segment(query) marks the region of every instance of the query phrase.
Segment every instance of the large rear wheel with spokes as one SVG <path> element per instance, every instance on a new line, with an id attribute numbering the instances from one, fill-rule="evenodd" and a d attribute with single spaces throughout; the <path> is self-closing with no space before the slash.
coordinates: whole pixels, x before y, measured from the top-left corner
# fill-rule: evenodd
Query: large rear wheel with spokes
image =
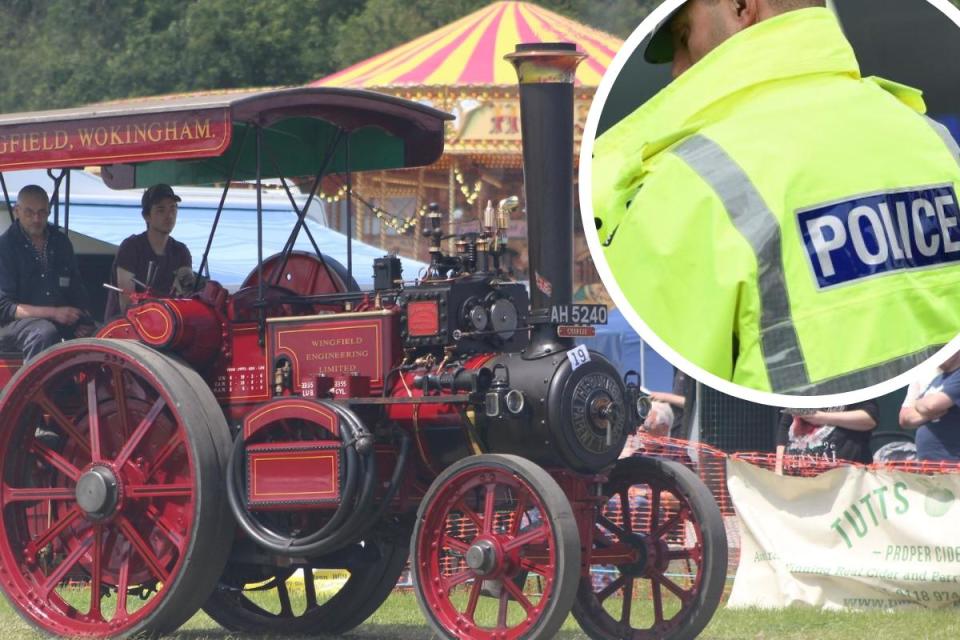
<path id="1" fill-rule="evenodd" d="M 209 389 L 196 374 L 175 361 L 144 346 L 128 341 L 85 339 L 54 346 L 16 374 L 0 398 L 0 461 L 2 477 L 0 532 L 0 585 L 17 611 L 35 626 L 51 634 L 74 637 L 151 636 L 175 630 L 201 606 L 222 572 L 228 550 L 222 541 L 229 518 L 223 497 L 223 468 L 229 436 L 225 421 Z"/>
<path id="2" fill-rule="evenodd" d="M 610 499 L 598 515 L 594 533 L 590 576 L 582 579 L 573 612 L 582 629 L 594 640 L 680 640 L 695 638 L 712 618 L 722 596 L 727 568 L 727 543 L 722 516 L 712 495 L 695 473 L 678 462 L 644 457 L 619 459 L 603 491 Z"/>

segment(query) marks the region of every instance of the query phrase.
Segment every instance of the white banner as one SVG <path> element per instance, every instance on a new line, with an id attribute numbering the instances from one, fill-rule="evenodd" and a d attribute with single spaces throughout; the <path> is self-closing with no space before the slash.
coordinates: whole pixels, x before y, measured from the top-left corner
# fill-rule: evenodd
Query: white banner
<path id="1" fill-rule="evenodd" d="M 728 489 L 740 521 L 741 557 L 728 607 L 781 608 L 798 602 L 828 609 L 894 609 L 918 606 L 928 608 L 960 606 L 960 534 L 960 478 L 956 475 L 925 476 L 893 471 L 871 471 L 845 466 L 811 478 L 780 476 L 742 461 L 728 459 Z"/>

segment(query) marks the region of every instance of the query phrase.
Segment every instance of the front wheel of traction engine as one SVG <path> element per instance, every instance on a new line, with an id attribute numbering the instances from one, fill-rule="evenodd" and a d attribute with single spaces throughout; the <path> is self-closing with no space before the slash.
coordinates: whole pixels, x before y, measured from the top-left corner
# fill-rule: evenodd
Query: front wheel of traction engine
<path id="1" fill-rule="evenodd" d="M 582 629 L 594 640 L 688 640 L 696 637 L 710 621 L 722 597 L 726 576 L 728 550 L 723 518 L 711 493 L 696 474 L 679 462 L 645 457 L 634 457 L 618 460 L 604 488 L 604 495 L 611 497 L 598 516 L 594 530 L 591 575 L 582 579 L 573 612 Z"/>
<path id="2" fill-rule="evenodd" d="M 33 626 L 54 635 L 77 637 L 154 636 L 175 630 L 199 608 L 222 572 L 228 554 L 222 539 L 222 524 L 229 517 L 222 495 L 222 460 L 226 458 L 227 427 L 214 397 L 191 370 L 143 345 L 125 341 L 87 339 L 70 341 L 49 349 L 15 375 L 0 398 L 0 460 L 3 488 L 0 494 L 0 585 L 16 610 Z"/>
<path id="3" fill-rule="evenodd" d="M 560 486 L 543 468 L 519 456 L 487 454 L 468 457 L 450 466 L 435 479 L 420 506 L 413 536 L 413 568 L 416 594 L 422 610 L 432 629 L 442 638 L 464 638 L 472 640 L 509 640 L 553 637 L 569 613 L 575 597 L 580 575 L 580 539 L 572 508 Z"/>

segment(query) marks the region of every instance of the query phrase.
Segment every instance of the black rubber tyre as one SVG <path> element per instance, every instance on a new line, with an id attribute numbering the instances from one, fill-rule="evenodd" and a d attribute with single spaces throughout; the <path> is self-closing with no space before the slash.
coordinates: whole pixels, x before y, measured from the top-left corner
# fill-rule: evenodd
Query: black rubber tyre
<path id="1" fill-rule="evenodd" d="M 648 457 L 632 457 L 617 461 L 603 493 L 617 499 L 615 510 L 622 514 L 622 505 L 631 505 L 630 487 L 634 488 L 634 498 L 648 500 L 646 509 L 651 513 L 651 522 L 638 531 L 629 518 L 620 518 L 622 525 L 612 524 L 612 514 L 600 515 L 595 528 L 594 549 L 611 542 L 626 543 L 642 551 L 646 562 L 616 567 L 617 578 L 604 588 L 595 588 L 591 577 L 582 579 L 573 612 L 582 629 L 594 640 L 689 640 L 696 637 L 709 623 L 722 597 L 727 572 L 728 550 L 723 518 L 712 494 L 694 472 L 678 462 Z M 637 585 L 648 585 L 653 596 L 651 617 L 630 615 Z M 671 563 L 685 561 L 690 575 L 688 589 L 683 589 L 665 575 Z M 621 592 L 620 621 L 602 603 L 616 592 Z M 692 532 L 696 538 L 678 547 L 677 536 L 688 536 Z M 665 604 L 674 611 L 669 617 L 663 612 Z M 664 603 L 664 597 L 675 596 L 677 601 Z M 678 587 L 684 598 L 670 591 Z M 667 517 L 659 518 L 661 509 L 667 512 Z M 672 511 L 664 503 L 677 506 Z"/>
<path id="2" fill-rule="evenodd" d="M 202 609 L 213 619 L 230 632 L 276 634 L 342 634 L 362 624 L 391 594 L 407 562 L 408 552 L 406 536 L 387 539 L 371 538 L 362 551 L 355 547 L 359 561 L 338 568 L 350 571 L 350 576 L 336 594 L 321 602 L 315 591 L 311 591 L 304 581 L 306 609 L 296 613 L 290 605 L 283 574 L 275 576 L 267 588 L 256 591 L 243 589 L 242 581 L 228 575 L 218 585 Z M 264 594 L 275 605 L 266 608 L 254 600 L 250 596 L 257 593 Z M 325 568 L 336 568 L 336 561 L 322 563 Z M 265 567 L 261 569 L 268 574 L 276 569 Z M 337 557 L 348 557 L 350 549 L 345 551 Z M 303 569 L 313 577 L 313 569 Z"/>
<path id="3" fill-rule="evenodd" d="M 577 523 L 566 495 L 551 475 L 532 461 L 515 455 L 485 454 L 467 457 L 448 467 L 434 480 L 421 503 L 412 540 L 415 593 L 423 613 L 433 631 L 441 638 L 500 638 L 504 640 L 528 640 L 554 637 L 571 610 L 579 582 L 581 553 Z M 477 620 L 479 597 L 492 594 L 498 602 L 496 621 Z M 539 597 L 522 592 L 530 576 L 538 576 L 542 583 Z M 459 596 L 453 596 L 456 586 L 471 583 L 465 609 L 460 606 Z M 466 559 L 484 557 L 480 568 L 471 568 Z M 527 616 L 510 614 L 509 606 L 520 606 Z"/>

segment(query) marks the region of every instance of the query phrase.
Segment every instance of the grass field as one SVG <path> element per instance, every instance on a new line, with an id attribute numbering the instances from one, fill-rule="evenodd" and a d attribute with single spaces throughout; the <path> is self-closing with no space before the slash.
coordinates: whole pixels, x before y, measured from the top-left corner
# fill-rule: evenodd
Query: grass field
<path id="1" fill-rule="evenodd" d="M 705 640 L 859 640 L 952 640 L 960 638 L 960 610 L 916 611 L 893 613 L 858 612 L 854 613 L 829 613 L 799 608 L 776 612 L 752 610 L 729 611 L 721 608 L 701 637 Z M 409 592 L 396 592 L 367 623 L 344 637 L 356 640 L 419 640 L 429 638 L 430 634 L 422 617 L 414 595 Z M 238 636 L 224 631 L 203 613 L 198 613 L 173 637 L 183 640 L 264 639 L 268 636 Z M 31 629 L 11 608 L 4 599 L 0 598 L 0 638 L 15 638 L 25 640 L 44 637 Z M 588 640 L 580 630 L 571 616 L 557 636 L 558 640 Z M 322 637 L 318 628 L 317 637 Z"/>

